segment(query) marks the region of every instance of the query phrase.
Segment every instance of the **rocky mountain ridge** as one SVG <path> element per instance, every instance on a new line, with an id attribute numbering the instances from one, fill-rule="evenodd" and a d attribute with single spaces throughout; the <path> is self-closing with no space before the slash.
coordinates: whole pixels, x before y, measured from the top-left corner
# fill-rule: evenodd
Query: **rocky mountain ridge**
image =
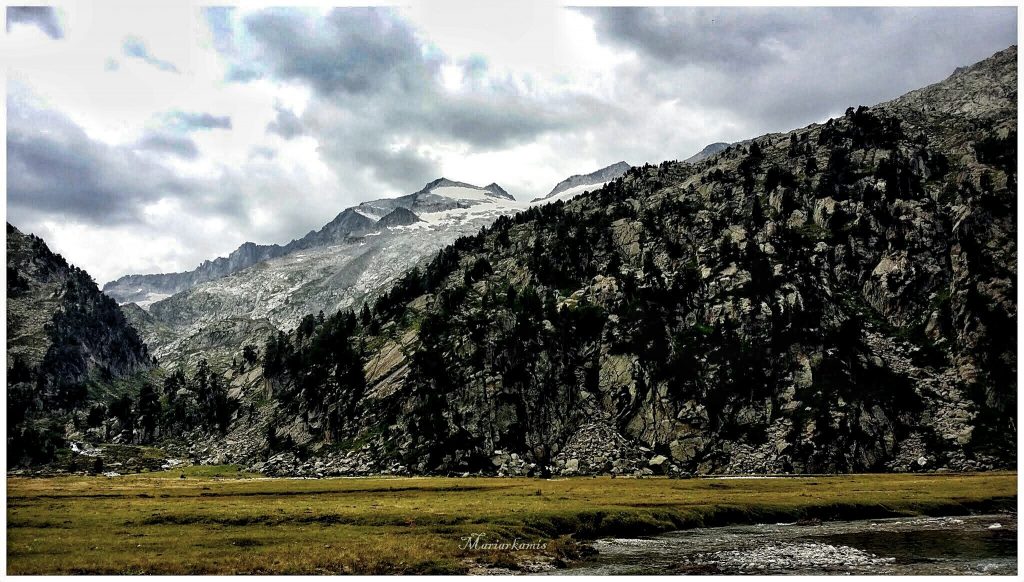
<path id="1" fill-rule="evenodd" d="M 7 265 L 7 394 L 8 428 L 7 439 L 9 464 L 50 456 L 61 441 L 64 432 L 58 421 L 58 415 L 76 410 L 104 392 L 109 383 L 149 370 L 153 365 L 146 347 L 114 301 L 101 293 L 89 275 L 50 250 L 38 236 L 24 234 L 8 222 L 6 233 Z"/>
<path id="2" fill-rule="evenodd" d="M 589 195 L 529 209 L 445 248 L 426 265 L 407 274 L 365 312 L 312 320 L 261 348 L 262 366 L 234 376 L 238 394 L 273 394 L 250 423 L 237 424 L 233 448 L 211 443 L 216 451 L 273 473 L 312 474 L 373 472 L 539 474 L 755 473 L 879 471 L 979 470 L 1015 466 L 1016 354 L 1016 47 L 1012 47 L 937 84 L 875 107 L 852 107 L 840 118 L 728 148 L 696 164 L 675 162 L 639 167 Z M 296 444 L 284 451 L 265 448 L 270 435 Z M 325 357 L 322 346 L 344 346 L 344 352 Z"/>
<path id="3" fill-rule="evenodd" d="M 370 201 L 344 210 L 324 226 L 284 245 L 273 244 L 267 245 L 245 242 L 227 256 L 205 261 L 192 271 L 178 273 L 127 275 L 105 284 L 102 291 L 122 304 L 135 303 L 146 308 L 152 303 L 201 284 L 244 270 L 261 262 L 298 252 L 342 243 L 349 237 L 358 236 L 373 230 L 379 220 L 392 209 L 401 208 L 414 212 L 435 212 L 467 205 L 473 202 L 446 199 L 432 194 L 433 190 L 440 188 L 461 188 L 478 191 L 487 196 L 513 201 L 513 197 L 495 183 L 483 188 L 441 178 L 427 184 L 422 190 L 407 196 Z"/>
<path id="4" fill-rule="evenodd" d="M 585 188 L 595 189 L 618 177 L 622 176 L 631 167 L 626 161 L 621 161 L 587 174 L 571 176 L 560 182 L 545 196 L 534 198 L 532 203 L 541 203 L 561 199 L 566 200 L 583 192 Z"/>
<path id="5" fill-rule="evenodd" d="M 874 107 L 853 107 L 828 122 L 734 144 L 702 161 L 639 166 L 586 195 L 535 205 L 514 202 L 488 190 L 444 180 L 408 196 L 408 203 L 379 202 L 351 209 L 375 228 L 336 245 L 279 257 L 142 308 L 126 309 L 148 338 L 167 332 L 166 353 L 200 360 L 188 377 L 177 372 L 166 379 L 158 419 L 142 436 L 188 435 L 165 445 L 170 453 L 199 463 L 235 462 L 268 474 L 317 476 L 343 474 L 648 475 L 978 470 L 1016 466 L 1016 209 L 1017 50 L 1014 46 L 933 85 Z M 129 426 L 142 399 L 112 426 Z M 375 225 L 401 206 L 395 227 Z"/>
<path id="6" fill-rule="evenodd" d="M 723 142 L 716 142 L 706 146 L 699 152 L 682 161 L 685 163 L 697 163 L 723 151 L 733 144 Z"/>
<path id="7" fill-rule="evenodd" d="M 225 364 L 238 357 L 244 344 L 261 344 L 269 334 L 294 328 L 304 315 L 321 311 L 329 314 L 345 308 L 357 308 L 362 301 L 373 298 L 401 274 L 442 247 L 489 224 L 499 216 L 512 214 L 528 207 L 494 184 L 484 188 L 442 177 L 405 196 L 368 201 L 343 211 L 330 223 L 303 238 L 302 248 L 295 244 L 286 253 L 210 281 L 203 282 L 149 305 L 147 310 L 127 309 L 128 315 L 141 332 L 156 356 L 168 365 L 194 365 L 202 358 Z"/>
<path id="8" fill-rule="evenodd" d="M 128 308 L 126 312 L 160 361 L 194 366 L 202 357 L 223 363 L 236 359 L 245 343 L 261 343 L 270 333 L 293 328 L 304 314 L 358 307 L 360 302 L 373 299 L 401 274 L 445 245 L 491 224 L 496 218 L 524 210 L 531 205 L 550 203 L 553 199 L 521 203 L 495 183 L 482 187 L 441 177 L 408 195 L 365 202 L 341 212 L 331 223 L 280 250 L 281 255 L 266 258 L 230 274 L 196 284 L 169 297 L 150 296 L 155 300 L 138 303 L 146 309 Z M 562 191 L 555 199 L 568 199 L 583 191 L 583 186 Z"/>

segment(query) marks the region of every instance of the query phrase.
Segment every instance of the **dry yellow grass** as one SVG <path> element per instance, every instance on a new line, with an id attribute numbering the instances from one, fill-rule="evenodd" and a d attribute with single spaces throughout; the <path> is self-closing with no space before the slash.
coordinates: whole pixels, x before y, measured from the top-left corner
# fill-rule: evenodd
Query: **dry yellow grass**
<path id="1" fill-rule="evenodd" d="M 463 537 L 481 532 L 487 541 L 511 540 L 547 542 L 547 550 L 539 552 L 559 560 L 573 556 L 573 540 L 616 534 L 649 534 L 683 527 L 817 517 L 825 519 L 917 514 L 949 514 L 1016 504 L 1016 474 L 946 475 L 859 475 L 781 479 L 695 480 L 582 478 L 557 480 L 477 478 L 383 478 L 307 480 L 216 477 L 218 471 L 205 469 L 184 480 L 157 474 L 119 477 L 8 478 L 8 572 L 14 574 L 67 573 L 365 573 L 464 572 L 470 562 L 510 564 L 530 553 L 460 550 Z"/>

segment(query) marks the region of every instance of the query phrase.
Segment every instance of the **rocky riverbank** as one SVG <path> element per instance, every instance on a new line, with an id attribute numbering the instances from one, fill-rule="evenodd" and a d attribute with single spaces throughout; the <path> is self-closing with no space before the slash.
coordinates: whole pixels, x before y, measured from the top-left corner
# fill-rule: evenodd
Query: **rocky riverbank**
<path id="1" fill-rule="evenodd" d="M 680 531 L 649 538 L 611 538 L 599 540 L 594 544 L 597 554 L 587 562 L 559 573 L 584 574 L 765 574 L 958 575 L 981 574 L 1006 575 L 1016 573 L 1017 515 L 1012 513 L 949 517 L 925 517 L 823 522 L 805 522 L 733 526 Z"/>

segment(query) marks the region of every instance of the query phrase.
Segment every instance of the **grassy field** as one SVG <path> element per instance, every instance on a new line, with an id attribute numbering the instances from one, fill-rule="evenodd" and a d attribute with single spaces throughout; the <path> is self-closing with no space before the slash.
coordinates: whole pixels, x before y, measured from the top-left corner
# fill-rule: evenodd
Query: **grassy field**
<path id="1" fill-rule="evenodd" d="M 863 475 L 778 479 L 694 480 L 582 478 L 561 480 L 478 478 L 381 478 L 305 480 L 253 478 L 239 473 L 235 468 L 192 468 L 184 480 L 178 472 L 116 477 L 8 478 L 7 569 L 10 574 L 85 573 L 460 573 L 479 566 L 515 567 L 533 557 L 561 565 L 579 557 L 578 541 L 601 536 L 649 534 L 679 528 L 736 523 L 960 513 L 1015 507 L 1016 474 L 948 475 Z M 482 533 L 481 543 L 511 541 L 546 544 L 546 548 L 525 551 L 462 549 L 463 537 Z"/>

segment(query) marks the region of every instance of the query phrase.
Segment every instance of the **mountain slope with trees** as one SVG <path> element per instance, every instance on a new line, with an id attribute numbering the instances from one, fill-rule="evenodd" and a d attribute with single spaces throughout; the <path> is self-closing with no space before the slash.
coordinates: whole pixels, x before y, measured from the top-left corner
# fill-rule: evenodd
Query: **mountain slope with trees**
<path id="1" fill-rule="evenodd" d="M 625 176 L 575 200 L 527 209 L 447 248 L 423 269 L 414 269 L 362 313 L 307 319 L 294 334 L 276 336 L 263 349 L 261 388 L 274 396 L 263 414 L 306 452 L 368 456 L 396 470 L 419 472 L 583 473 L 606 472 L 823 472 L 950 469 L 967 470 L 1014 466 L 1016 440 L 1016 47 L 1012 47 L 937 84 L 879 106 L 851 108 L 841 118 L 736 145 L 697 163 L 668 162 L 631 169 Z M 279 471 L 313 466 L 277 456 Z M 236 380 L 244 392 L 252 375 Z"/>
<path id="2" fill-rule="evenodd" d="M 9 463 L 46 460 L 63 443 L 66 415 L 85 414 L 92 402 L 105 396 L 102 389 L 115 381 L 146 372 L 153 366 L 147 349 L 114 300 L 102 294 L 90 276 L 50 250 L 38 236 L 24 234 L 8 223 L 7 228 L 7 369 L 8 455 Z"/>
<path id="3" fill-rule="evenodd" d="M 236 462 L 269 474 L 467 473 L 504 474 L 666 474 L 970 470 L 1014 467 L 1016 460 L 1016 214 L 1017 48 L 1012 47 L 943 81 L 878 106 L 852 108 L 829 122 L 741 142 L 696 163 L 672 162 L 639 167 L 580 197 L 487 216 L 487 227 L 455 240 L 352 309 L 297 316 L 289 333 L 264 325 L 261 335 L 212 365 L 203 358 L 175 373 L 146 373 L 152 362 L 122 313 L 85 275 L 45 249 L 43 242 L 8 228 L 9 365 L 8 448 L 14 463 L 36 462 L 25 442 L 52 453 L 69 433 L 96 442 L 159 444 L 198 463 Z M 433 190 L 467 188 L 443 178 L 417 193 L 394 229 L 423 228 L 431 213 L 467 209 Z M 210 329 L 210 346 L 251 333 L 229 318 Z M 393 212 L 403 198 L 361 208 L 378 219 Z M 152 313 L 135 308 L 130 319 L 153 327 Z M 471 188 L 459 196 L 499 203 Z"/>

